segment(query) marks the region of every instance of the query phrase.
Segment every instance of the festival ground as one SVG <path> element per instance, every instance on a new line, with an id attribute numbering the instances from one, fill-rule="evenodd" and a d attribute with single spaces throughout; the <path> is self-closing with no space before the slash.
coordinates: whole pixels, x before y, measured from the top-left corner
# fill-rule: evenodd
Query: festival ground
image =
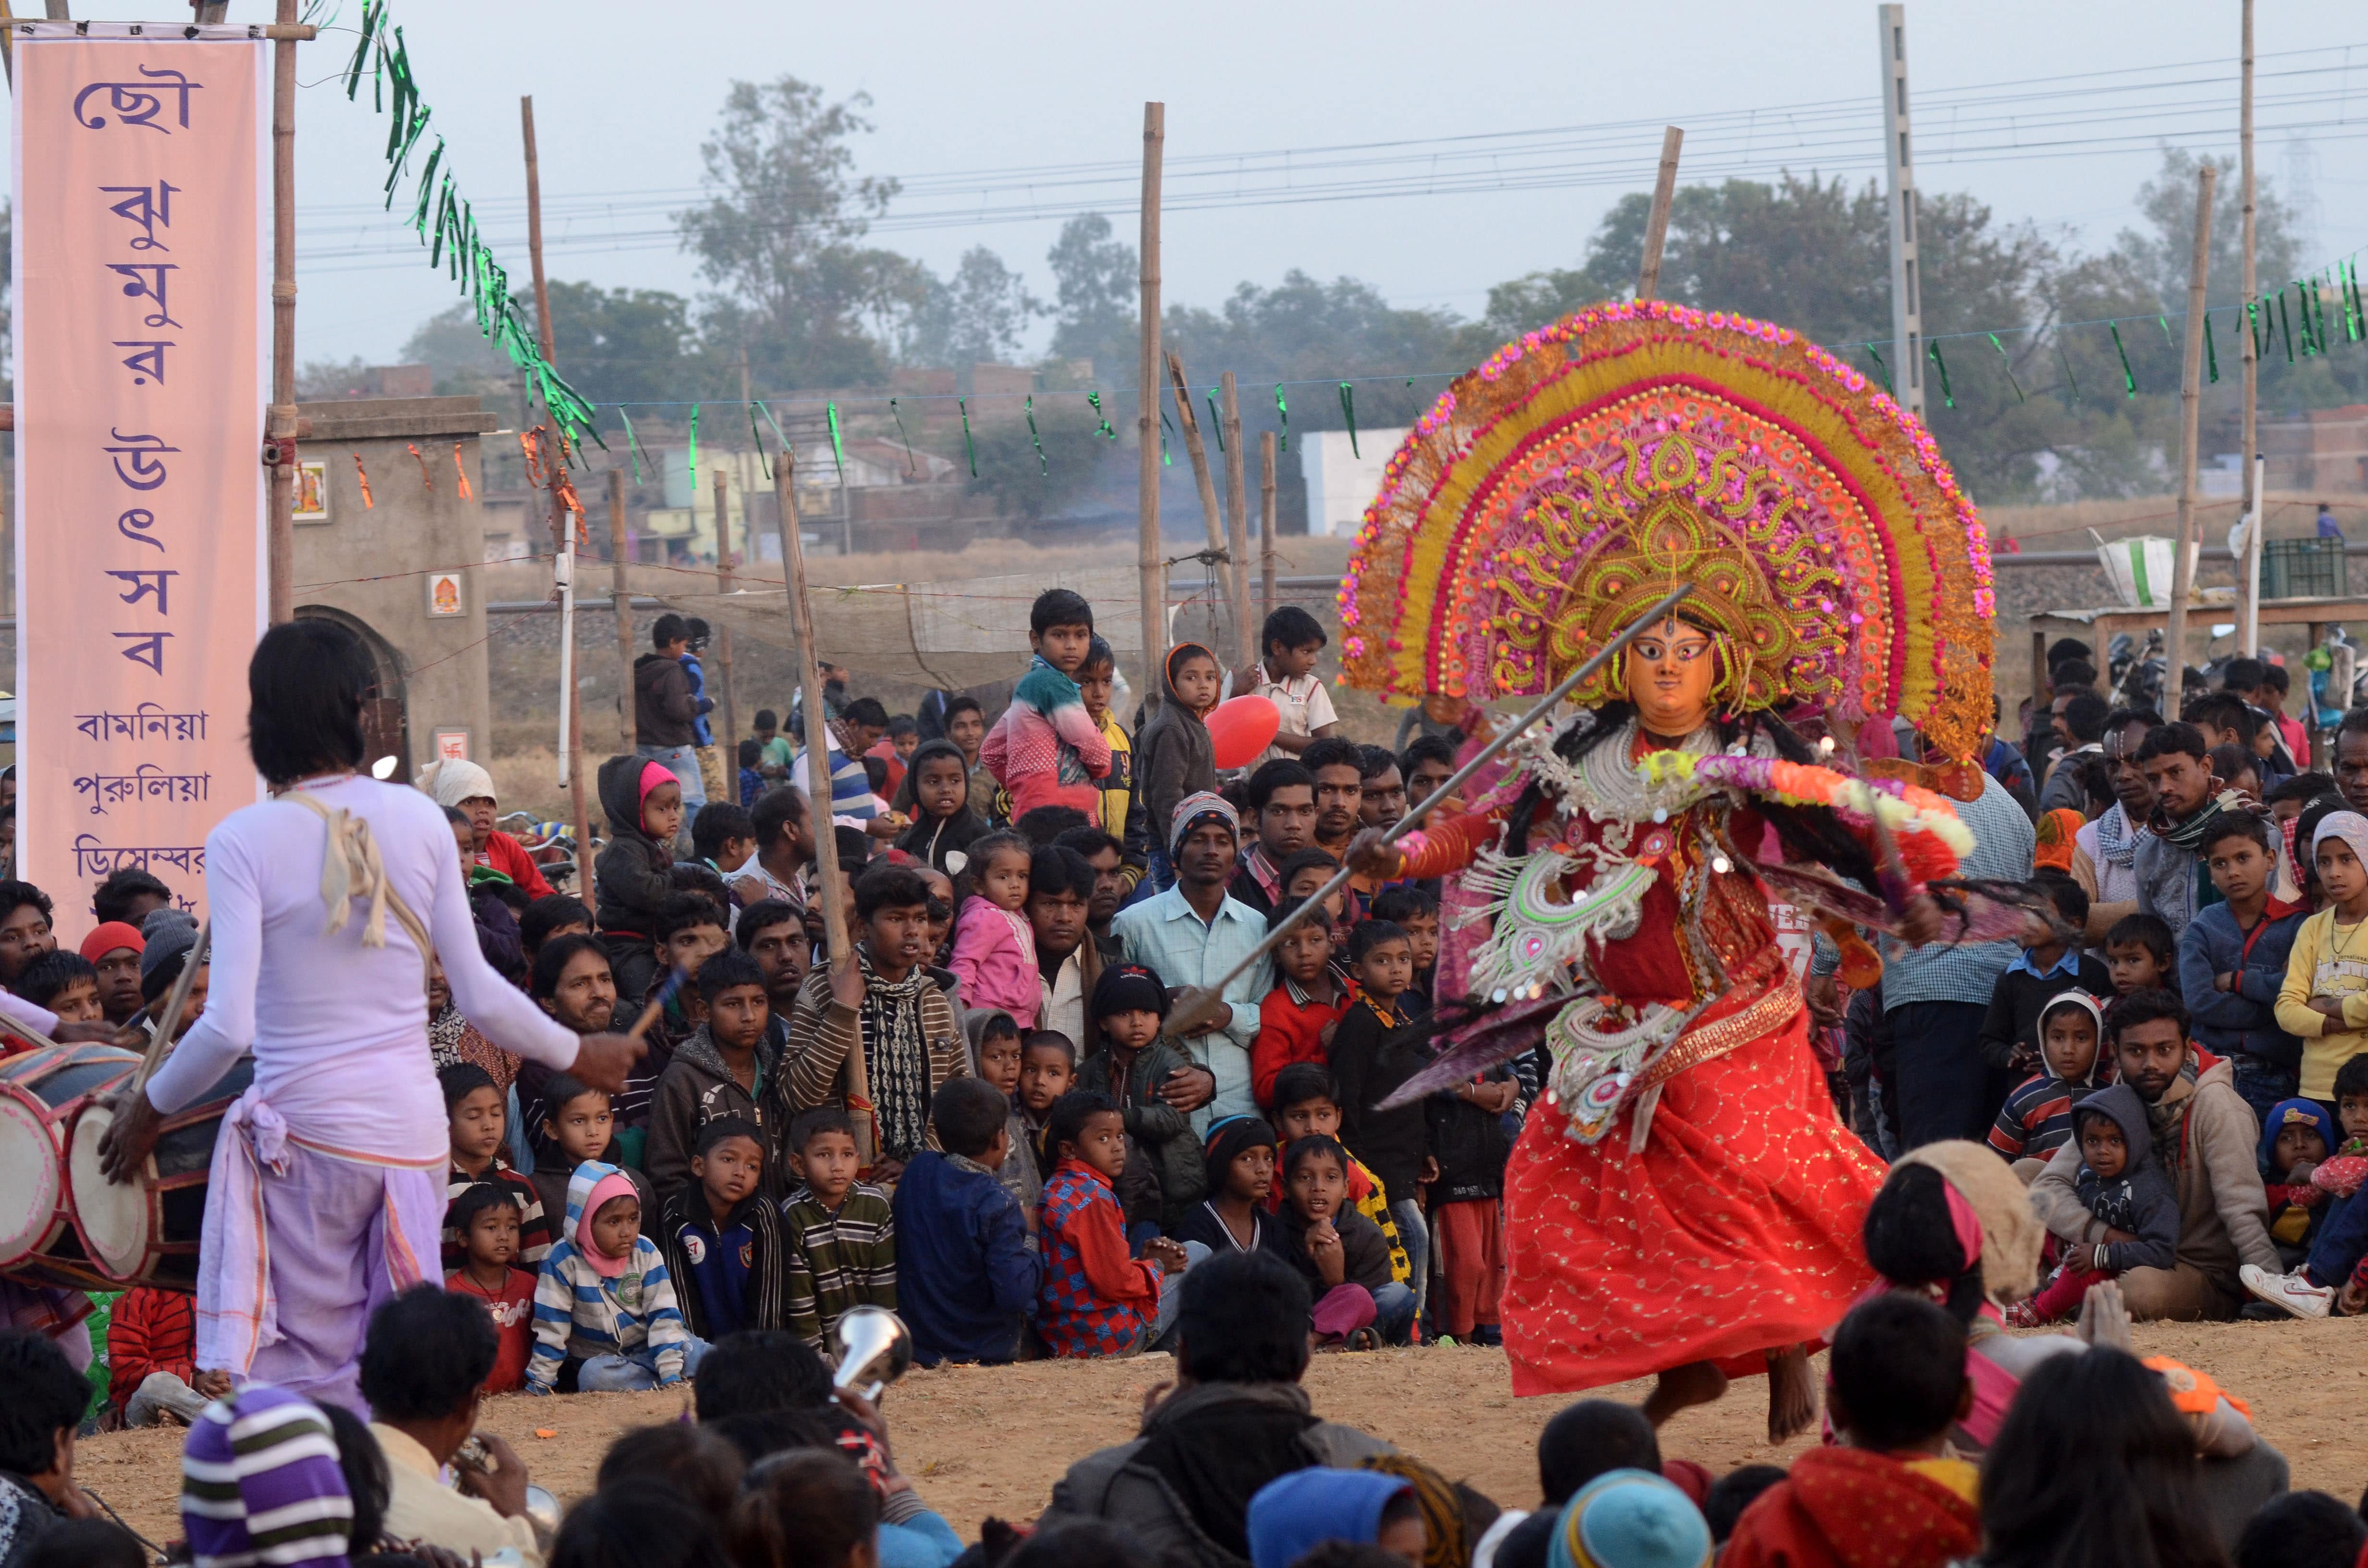
<path id="1" fill-rule="evenodd" d="M 1144 1391 L 1171 1373 L 1166 1356 L 1121 1361 L 1041 1363 L 1009 1369 L 913 1371 L 885 1400 L 898 1461 L 965 1540 L 974 1540 L 984 1517 L 1032 1517 L 1068 1463 L 1085 1453 L 1133 1434 Z M 1510 1507 L 1536 1504 L 1535 1434 L 1565 1399 L 1513 1400 L 1501 1351 L 1440 1348 L 1318 1357 L 1305 1380 L 1318 1413 L 1384 1437 Z M 2210 1325 L 2140 1324 L 2135 1334 L 2140 1355 L 2168 1355 L 2200 1367 L 2251 1404 L 2258 1428 L 2289 1458 L 2294 1488 L 2318 1488 L 2351 1501 L 2368 1483 L 2368 1365 L 2353 1344 L 2368 1325 L 2336 1322 Z M 481 1426 L 518 1447 L 536 1481 L 567 1500 L 588 1489 L 606 1446 L 626 1426 L 675 1418 L 687 1401 L 674 1392 L 538 1399 L 512 1395 L 491 1403 Z M 77 1479 L 110 1502 L 136 1529 L 159 1542 L 177 1534 L 179 1430 L 154 1430 L 95 1437 L 77 1446 Z M 1680 1414 L 1662 1434 L 1667 1454 L 1695 1459 L 1720 1471 L 1751 1461 L 1785 1462 L 1815 1440 L 1808 1437 L 1773 1449 L 1764 1440 L 1764 1384 L 1752 1381 L 1715 1405 Z M 1640 1381 L 1600 1392 L 1634 1403 L 1649 1387 Z"/>

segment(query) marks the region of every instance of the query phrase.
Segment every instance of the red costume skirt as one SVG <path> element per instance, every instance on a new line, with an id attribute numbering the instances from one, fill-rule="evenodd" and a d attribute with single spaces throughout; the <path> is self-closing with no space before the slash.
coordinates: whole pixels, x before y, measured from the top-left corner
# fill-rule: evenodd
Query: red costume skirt
<path id="1" fill-rule="evenodd" d="M 1509 1160 L 1503 1191 L 1510 1268 L 1501 1304 L 1515 1394 L 1578 1392 L 1709 1359 L 1732 1375 L 1765 1370 L 1762 1351 L 1819 1339 L 1873 1279 L 1861 1244 L 1862 1220 L 1886 1169 L 1837 1119 L 1808 1043 L 1805 1009 L 1777 1031 L 1680 1073 L 1665 1085 L 1645 1151 L 1632 1155 L 1627 1118 L 1592 1146 L 1566 1137 L 1567 1119 L 1554 1106 L 1536 1106 Z"/>

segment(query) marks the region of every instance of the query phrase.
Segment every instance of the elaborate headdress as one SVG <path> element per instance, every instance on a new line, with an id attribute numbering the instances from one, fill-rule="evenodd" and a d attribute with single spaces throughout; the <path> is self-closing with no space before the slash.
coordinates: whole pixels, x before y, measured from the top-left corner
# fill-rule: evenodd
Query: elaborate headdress
<path id="1" fill-rule="evenodd" d="M 1481 700 L 1543 693 L 1680 580 L 1696 584 L 1681 615 L 1716 634 L 1723 663 L 1715 699 L 1727 710 L 1810 706 L 1852 724 L 1871 717 L 1906 716 L 1939 752 L 1964 760 L 1988 729 L 1994 602 L 1987 535 L 1926 428 L 1861 375 L 1791 331 L 1735 315 L 1655 302 L 1592 306 L 1511 344 L 1450 388 L 1390 460 L 1380 495 L 1368 509 L 1341 594 L 1345 680 L 1405 700 L 1436 693 Z M 1576 695 L 1593 703 L 1619 695 L 1617 669 L 1606 669 Z"/>

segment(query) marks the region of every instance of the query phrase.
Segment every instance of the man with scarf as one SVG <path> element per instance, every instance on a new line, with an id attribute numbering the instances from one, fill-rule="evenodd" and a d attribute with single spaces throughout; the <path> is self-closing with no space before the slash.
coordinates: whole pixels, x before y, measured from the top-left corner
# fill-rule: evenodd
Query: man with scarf
<path id="1" fill-rule="evenodd" d="M 951 1005 L 928 971 L 928 886 L 915 870 L 882 862 L 859 878 L 854 890 L 860 927 L 851 962 L 836 971 L 818 967 L 808 976 L 791 1012 L 785 1063 L 773 1089 L 785 1102 L 784 1126 L 799 1112 L 823 1105 L 846 1109 L 858 1123 L 858 1149 L 871 1146 L 865 1179 L 884 1187 L 894 1183 L 909 1159 L 928 1144 L 928 1107 L 939 1085 L 969 1071 L 965 1043 Z M 849 1066 L 856 1062 L 862 1068 L 860 1086 Z"/>
<path id="2" fill-rule="evenodd" d="M 2155 794 L 2136 757 L 2146 736 L 2162 722 L 2151 710 L 2120 709 L 2108 715 L 2102 743 L 2108 778 L 2116 802 L 2077 832 L 2071 874 L 2089 896 L 2090 907 L 2087 928 L 2091 949 L 2101 949 L 2103 933 L 2123 917 L 2137 912 L 2137 884 L 2134 863 L 2139 843 L 2151 836 L 2147 825 L 2155 808 Z"/>
<path id="3" fill-rule="evenodd" d="M 1247 1568 L 1251 1559 L 1246 1523 L 1250 1501 L 1270 1480 L 1314 1466 L 1350 1470 L 1395 1449 L 1357 1428 L 1319 1420 L 1299 1381 L 1309 1362 L 1310 1299 L 1307 1287 L 1289 1264 L 1267 1253 L 1248 1252 L 1214 1255 L 1188 1272 L 1181 1288 L 1176 1382 L 1153 1390 L 1137 1439 L 1087 1455 L 1055 1483 L 1045 1523 L 1066 1516 L 1099 1518 L 1130 1531 L 1149 1557 L 1194 1568 Z"/>
<path id="4" fill-rule="evenodd" d="M 2219 899 L 2207 875 L 2203 849 L 2215 816 L 2242 800 L 2233 791 L 2216 791 L 2206 737 L 2196 726 L 2182 722 L 2166 724 L 2149 733 L 2137 751 L 2138 763 L 2157 799 L 2148 838 L 2136 847 L 2133 858 L 2140 911 L 2164 919 L 2176 940 L 2200 908 Z"/>

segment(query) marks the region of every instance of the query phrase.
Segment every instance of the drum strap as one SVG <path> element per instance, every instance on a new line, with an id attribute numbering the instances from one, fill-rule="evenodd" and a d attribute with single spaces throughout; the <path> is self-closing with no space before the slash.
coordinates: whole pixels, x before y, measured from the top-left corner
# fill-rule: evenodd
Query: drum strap
<path id="1" fill-rule="evenodd" d="M 368 820 L 341 809 L 329 807 L 305 793 L 293 791 L 280 798 L 296 802 L 323 819 L 327 834 L 320 888 L 327 914 L 326 934 L 334 935 L 346 926 L 355 898 L 369 901 L 362 937 L 364 947 L 384 948 L 386 915 L 391 912 L 422 956 L 424 971 L 434 963 L 434 949 L 425 926 L 389 881 Z"/>

